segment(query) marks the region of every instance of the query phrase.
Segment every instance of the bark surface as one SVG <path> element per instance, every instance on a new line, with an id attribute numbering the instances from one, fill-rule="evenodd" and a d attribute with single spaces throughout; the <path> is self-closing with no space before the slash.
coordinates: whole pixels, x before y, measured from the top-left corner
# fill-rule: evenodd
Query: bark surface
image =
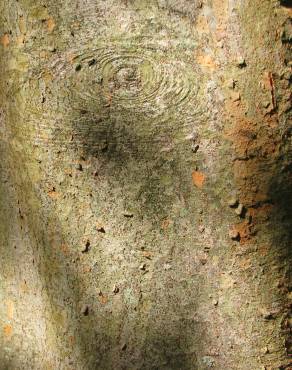
<path id="1" fill-rule="evenodd" d="M 222 369 L 259 370 L 292 369 L 291 356 L 291 242 L 292 235 L 291 146 L 291 6 L 289 1 L 261 0 L 70 0 L 0 0 L 0 136 L 1 140 L 0 237 L 0 369 L 149 370 L 191 370 Z"/>

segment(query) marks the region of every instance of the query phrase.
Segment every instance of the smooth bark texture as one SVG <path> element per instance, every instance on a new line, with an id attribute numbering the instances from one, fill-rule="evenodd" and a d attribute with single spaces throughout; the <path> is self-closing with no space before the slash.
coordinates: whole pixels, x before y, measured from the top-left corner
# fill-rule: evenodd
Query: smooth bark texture
<path id="1" fill-rule="evenodd" d="M 159 369 L 201 370 L 210 368 L 252 370 L 291 369 L 291 280 L 289 273 L 291 258 L 291 127 L 289 123 L 291 70 L 291 7 L 289 1 L 259 0 L 70 0 L 0 0 L 0 93 L 1 171 L 0 205 L 1 212 L 0 251 L 0 369 L 97 369 L 104 370 Z"/>

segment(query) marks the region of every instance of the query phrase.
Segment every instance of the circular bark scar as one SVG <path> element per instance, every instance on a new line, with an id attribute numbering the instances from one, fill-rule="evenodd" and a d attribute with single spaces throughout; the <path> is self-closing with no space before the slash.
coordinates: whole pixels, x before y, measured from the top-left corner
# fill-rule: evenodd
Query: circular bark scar
<path id="1" fill-rule="evenodd" d="M 96 107 L 110 107 L 131 111 L 137 111 L 153 117 L 163 115 L 167 110 L 182 114 L 194 112 L 196 97 L 198 90 L 198 75 L 196 64 L 182 52 L 177 49 L 162 50 L 138 45 L 125 46 L 117 45 L 109 45 L 90 52 L 88 56 L 84 54 L 75 61 L 80 64 L 85 64 L 88 68 L 82 68 L 78 73 L 82 75 L 82 85 L 78 89 L 78 99 L 87 102 L 96 100 Z M 90 63 L 94 57 L 95 64 Z"/>

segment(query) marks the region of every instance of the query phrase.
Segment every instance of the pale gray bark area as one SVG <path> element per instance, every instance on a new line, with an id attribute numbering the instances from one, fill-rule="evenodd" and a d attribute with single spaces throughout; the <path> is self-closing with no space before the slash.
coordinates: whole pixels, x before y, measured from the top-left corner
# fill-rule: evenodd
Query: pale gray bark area
<path id="1" fill-rule="evenodd" d="M 183 370 L 228 369 L 253 370 L 290 369 L 291 341 L 291 279 L 289 273 L 291 253 L 291 128 L 289 124 L 291 70 L 291 11 L 289 5 L 275 1 L 195 0 L 71 0 L 0 0 L 0 67 L 1 197 L 0 264 L 0 369 L 62 369 L 87 370 L 178 369 Z"/>

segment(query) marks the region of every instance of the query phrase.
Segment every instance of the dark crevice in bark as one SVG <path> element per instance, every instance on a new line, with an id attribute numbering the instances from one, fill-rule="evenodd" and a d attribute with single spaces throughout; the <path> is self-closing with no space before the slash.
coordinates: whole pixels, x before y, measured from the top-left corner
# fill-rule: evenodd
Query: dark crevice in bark
<path id="1" fill-rule="evenodd" d="M 288 8 L 292 8 L 292 0 L 280 0 L 280 5 Z"/>

